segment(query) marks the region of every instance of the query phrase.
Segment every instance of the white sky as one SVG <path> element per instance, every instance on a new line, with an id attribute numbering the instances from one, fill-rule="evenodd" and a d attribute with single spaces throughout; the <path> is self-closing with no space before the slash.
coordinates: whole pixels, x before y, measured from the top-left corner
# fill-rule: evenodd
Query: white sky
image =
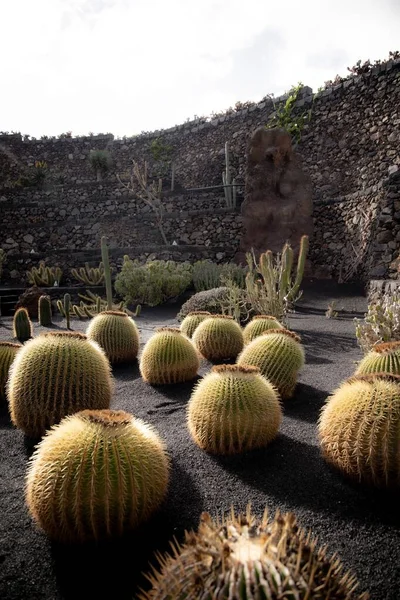
<path id="1" fill-rule="evenodd" d="M 345 76 L 347 69 L 359 59 L 386 59 L 390 50 L 400 50 L 400 0 L 55 0 L 0 0 L 0 131 L 17 131 L 37 137 L 71 131 L 75 135 L 110 132 L 120 136 L 171 127 L 197 115 L 209 115 L 234 105 L 236 101 L 259 100 L 268 93 L 281 94 L 299 81 L 315 89 L 338 73 Z"/>

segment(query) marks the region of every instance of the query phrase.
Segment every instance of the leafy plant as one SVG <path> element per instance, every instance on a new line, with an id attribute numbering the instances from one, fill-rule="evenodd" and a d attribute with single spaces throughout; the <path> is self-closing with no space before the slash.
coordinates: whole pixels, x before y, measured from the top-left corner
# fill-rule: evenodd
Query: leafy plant
<path id="1" fill-rule="evenodd" d="M 233 263 L 217 264 L 208 259 L 196 261 L 193 266 L 193 282 L 196 292 L 199 292 L 217 287 L 222 284 L 223 286 L 222 279 L 226 278 L 230 279 L 241 288 L 245 288 L 245 279 L 246 269 Z"/>
<path id="2" fill-rule="evenodd" d="M 192 267 L 187 263 L 178 263 L 171 261 L 154 260 L 142 265 L 136 260 L 133 261 L 125 254 L 122 268 L 115 281 L 115 288 L 118 293 L 122 295 L 127 303 L 135 303 L 146 304 L 150 306 L 155 306 L 177 297 L 182 294 L 189 285 L 192 279 Z"/>
<path id="3" fill-rule="evenodd" d="M 112 159 L 110 153 L 106 150 L 91 150 L 89 157 L 89 161 L 96 174 L 98 182 L 109 172 L 112 166 Z"/>
<path id="4" fill-rule="evenodd" d="M 400 294 L 391 294 L 387 293 L 382 296 L 376 296 L 368 306 L 368 310 L 363 321 L 355 318 L 356 337 L 360 347 L 365 354 L 371 349 L 374 344 L 381 342 L 387 342 L 400 340 Z"/>
<path id="5" fill-rule="evenodd" d="M 285 129 L 291 136 L 294 142 L 299 143 L 304 127 L 311 120 L 311 110 L 300 112 L 294 110 L 298 98 L 298 94 L 304 86 L 302 82 L 299 82 L 298 85 L 291 88 L 288 93 L 288 97 L 284 104 L 277 109 L 268 122 L 266 126 L 268 129 L 276 127 Z"/>

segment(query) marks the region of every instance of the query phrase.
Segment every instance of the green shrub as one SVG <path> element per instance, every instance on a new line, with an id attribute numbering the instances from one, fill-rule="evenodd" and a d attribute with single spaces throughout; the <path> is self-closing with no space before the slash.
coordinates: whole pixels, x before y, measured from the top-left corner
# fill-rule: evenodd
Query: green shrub
<path id="1" fill-rule="evenodd" d="M 190 284 L 192 280 L 192 267 L 187 263 L 178 263 L 171 261 L 154 260 L 142 265 L 136 260 L 132 261 L 129 257 L 125 255 L 121 272 L 117 275 L 115 283 L 115 290 L 122 295 L 127 303 L 138 303 L 153 306 L 161 304 L 182 294 Z"/>
<path id="2" fill-rule="evenodd" d="M 98 180 L 110 170 L 112 165 L 112 161 L 110 153 L 106 150 L 92 150 L 89 155 L 89 161 L 94 171 L 96 172 Z"/>
<path id="3" fill-rule="evenodd" d="M 213 314 L 221 314 L 221 300 L 226 300 L 229 292 L 227 287 L 217 287 L 212 289 L 199 292 L 190 297 L 182 306 L 180 311 L 177 316 L 178 321 L 183 320 L 189 313 L 197 311 L 207 311 Z"/>
<path id="4" fill-rule="evenodd" d="M 245 279 L 246 269 L 233 263 L 219 264 L 214 263 L 210 260 L 200 260 L 193 264 L 193 282 L 196 293 L 197 292 L 208 290 L 224 285 L 224 280 L 229 279 L 243 289 L 245 286 Z"/>

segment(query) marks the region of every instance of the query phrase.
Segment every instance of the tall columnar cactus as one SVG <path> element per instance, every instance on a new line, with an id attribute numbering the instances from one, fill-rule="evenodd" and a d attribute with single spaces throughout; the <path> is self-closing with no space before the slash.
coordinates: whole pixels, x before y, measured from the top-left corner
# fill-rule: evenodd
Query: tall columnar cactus
<path id="1" fill-rule="evenodd" d="M 195 348 L 190 339 L 181 333 L 180 329 L 168 327 L 157 328 L 155 333 L 148 341 L 145 345 L 140 360 L 140 371 L 144 380 L 152 385 L 171 384 L 189 381 L 196 377 L 199 367 L 199 358 Z"/>
<path id="2" fill-rule="evenodd" d="M 59 422 L 64 416 L 85 409 L 100 409 L 109 408 L 113 386 L 110 365 L 103 351 L 96 343 L 87 339 L 86 335 L 76 332 L 50 332 L 41 335 L 25 344 L 12 364 L 7 385 L 10 414 L 13 423 L 31 437 L 41 437 L 51 425 Z"/>
<path id="3" fill-rule="evenodd" d="M 328 557 L 325 549 L 318 546 L 311 533 L 299 528 L 294 513 L 276 514 L 274 519 L 270 519 L 266 510 L 261 520 L 254 516 L 248 506 L 246 515 L 236 515 L 232 509 L 231 515 L 222 519 L 213 520 L 208 513 L 202 513 L 198 532 L 187 533 L 184 545 L 172 544 L 172 554 L 159 558 L 160 569 L 147 576 L 153 588 L 140 596 L 140 600 L 190 599 L 195 600 L 213 599 L 226 600 L 329 600 L 368 600 L 369 594 L 357 592 L 358 582 L 350 573 L 345 571 L 337 556 Z"/>
<path id="4" fill-rule="evenodd" d="M 299 371 L 303 367 L 305 360 L 304 350 L 302 346 L 300 337 L 291 331 L 284 329 L 272 329 L 268 330 L 248 344 L 237 359 L 237 364 L 242 365 L 252 365 L 258 367 L 263 375 L 277 388 L 282 399 L 287 399 L 292 397 L 297 383 L 297 379 Z"/>
<path id="5" fill-rule="evenodd" d="M 235 179 L 231 180 L 230 166 L 229 151 L 229 145 L 227 141 L 225 144 L 225 170 L 222 174 L 222 178 L 224 189 L 225 198 L 226 204 L 228 208 L 236 208 L 236 197 L 237 195 L 236 190 Z"/>
<path id="6" fill-rule="evenodd" d="M 70 325 L 71 303 L 71 298 L 69 292 L 64 295 L 63 301 L 59 300 L 57 300 L 57 305 L 58 309 L 62 316 L 66 318 L 67 329 L 70 329 Z"/>
<path id="7" fill-rule="evenodd" d="M 13 320 L 13 336 L 18 339 L 22 344 L 33 337 L 33 326 L 28 313 L 27 309 L 22 307 L 17 309 L 14 315 Z"/>
<path id="8" fill-rule="evenodd" d="M 6 400 L 6 384 L 8 377 L 10 367 L 15 358 L 17 353 L 22 346 L 19 344 L 3 341 L 5 342 L 0 342 L 0 405 Z"/>
<path id="9" fill-rule="evenodd" d="M 106 288 L 107 306 L 107 310 L 112 310 L 113 306 L 112 297 L 112 291 L 111 270 L 109 262 L 109 255 L 107 243 L 107 237 L 102 235 L 101 242 L 101 250 L 102 260 L 104 267 L 104 276 Z"/>
<path id="10" fill-rule="evenodd" d="M 127 316 L 124 312 L 116 311 L 104 311 L 93 318 L 89 324 L 86 332 L 89 339 L 93 340 L 101 346 L 112 364 L 130 362 L 136 359 L 139 351 L 139 331 L 133 319 Z"/>
<path id="11" fill-rule="evenodd" d="M 321 413 L 318 426 L 320 443 L 324 458 L 344 474 L 360 482 L 368 483 L 380 487 L 400 487 L 400 376 L 386 373 L 370 373 L 372 374 L 356 375 L 346 380 L 329 398 Z"/>
<path id="12" fill-rule="evenodd" d="M 207 311 L 194 311 L 189 313 L 183 320 L 180 326 L 181 332 L 187 336 L 187 337 L 192 338 L 194 332 L 197 327 L 203 320 L 211 315 L 211 313 Z"/>
<path id="13" fill-rule="evenodd" d="M 234 365 L 220 365 L 215 367 L 196 385 L 188 405 L 187 420 L 189 430 L 194 440 L 202 449 L 215 454 L 234 454 L 265 446 L 276 437 L 281 422 L 282 414 L 277 392 L 269 382 L 260 373 L 259 368 Z"/>
<path id="14" fill-rule="evenodd" d="M 247 344 L 257 337 L 261 335 L 266 331 L 270 329 L 279 329 L 284 327 L 275 317 L 268 315 L 255 315 L 252 319 L 245 327 L 243 331 L 244 343 Z"/>
<path id="15" fill-rule="evenodd" d="M 400 341 L 393 341 L 395 342 L 380 343 L 373 346 L 370 352 L 368 352 L 361 361 L 357 369 L 355 374 L 358 375 L 371 373 L 384 372 L 400 375 Z"/>
<path id="16" fill-rule="evenodd" d="M 52 325 L 52 316 L 51 301 L 50 297 L 46 295 L 41 295 L 38 302 L 38 307 L 39 323 L 41 326 L 48 327 Z"/>
<path id="17" fill-rule="evenodd" d="M 30 461 L 26 486 L 26 499 L 29 510 L 34 519 L 50 538 L 63 542 L 83 542 L 119 536 L 144 522 L 158 509 L 166 494 L 169 476 L 169 463 L 164 444 L 151 426 L 123 411 L 105 410 L 86 410 L 67 417 L 49 431 L 38 446 Z"/>
<path id="18" fill-rule="evenodd" d="M 193 334 L 193 342 L 202 356 L 211 361 L 217 361 L 227 359 L 236 359 L 237 355 L 241 352 L 244 343 L 242 329 L 232 316 L 224 315 L 212 315 L 201 322 Z"/>
<path id="19" fill-rule="evenodd" d="M 300 241 L 300 245 L 295 278 L 292 282 L 293 250 L 288 242 L 284 246 L 280 258 L 275 261 L 272 251 L 268 251 L 260 255 L 258 263 L 253 253 L 246 254 L 249 270 L 246 276 L 246 290 L 253 309 L 258 313 L 266 313 L 272 315 L 280 321 L 284 319 L 289 306 L 298 300 L 301 296 L 300 287 L 303 278 L 307 254 L 309 246 L 309 238 L 305 234 Z"/>

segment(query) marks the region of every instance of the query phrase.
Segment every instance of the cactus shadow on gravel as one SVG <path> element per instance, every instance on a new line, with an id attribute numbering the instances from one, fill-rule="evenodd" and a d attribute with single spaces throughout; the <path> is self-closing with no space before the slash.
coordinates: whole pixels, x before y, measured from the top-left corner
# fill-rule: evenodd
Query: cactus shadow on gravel
<path id="1" fill-rule="evenodd" d="M 250 486 L 284 504 L 294 511 L 300 507 L 323 513 L 327 516 L 337 515 L 345 520 L 355 520 L 367 524 L 371 522 L 393 525 L 399 525 L 398 507 L 400 494 L 363 486 L 350 482 L 326 464 L 321 455 L 319 447 L 295 440 L 281 432 L 276 439 L 266 448 L 232 456 L 213 456 L 214 460 L 229 472 L 234 474 Z"/>
<path id="2" fill-rule="evenodd" d="M 170 543 L 175 536 L 179 541 L 183 540 L 185 530 L 196 528 L 203 508 L 202 499 L 191 477 L 176 461 L 172 460 L 170 485 L 168 494 L 160 510 L 146 523 L 131 533 L 120 538 L 96 543 L 72 544 L 51 543 L 51 551 L 58 588 L 64 600 L 74 600 L 82 597 L 103 599 L 133 600 L 141 587 L 146 589 L 149 585 L 143 574 L 150 572 L 150 563 L 156 565 L 155 548 L 162 553 L 170 550 Z M 179 521 L 179 531 L 175 526 Z"/>
<path id="3" fill-rule="evenodd" d="M 320 412 L 326 401 L 329 395 L 328 391 L 318 389 L 307 384 L 299 382 L 296 387 L 294 397 L 282 403 L 283 414 L 291 418 L 315 424 L 318 420 Z"/>

